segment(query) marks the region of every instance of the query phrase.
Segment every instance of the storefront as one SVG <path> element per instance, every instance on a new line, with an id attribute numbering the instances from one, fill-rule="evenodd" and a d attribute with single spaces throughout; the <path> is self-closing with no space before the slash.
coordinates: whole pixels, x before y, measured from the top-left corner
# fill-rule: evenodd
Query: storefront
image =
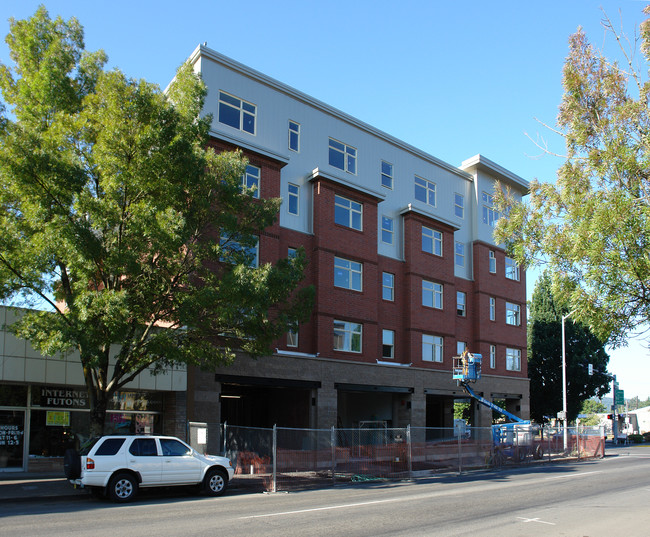
<path id="1" fill-rule="evenodd" d="M 68 447 L 79 448 L 89 438 L 90 424 L 89 402 L 85 389 L 80 387 L 41 385 L 36 384 L 24 385 L 0 384 L 0 471 L 15 471 L 26 470 L 53 459 L 59 460 Z M 115 393 L 109 404 L 105 425 L 105 434 L 153 434 L 162 432 L 162 418 L 165 392 L 124 391 Z"/>

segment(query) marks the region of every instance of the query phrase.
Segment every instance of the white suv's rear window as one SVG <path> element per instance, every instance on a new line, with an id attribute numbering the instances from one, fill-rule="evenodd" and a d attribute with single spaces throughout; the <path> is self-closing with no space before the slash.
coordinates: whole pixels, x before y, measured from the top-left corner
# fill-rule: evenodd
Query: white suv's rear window
<path id="1" fill-rule="evenodd" d="M 96 450 L 95 455 L 101 455 L 108 456 L 115 455 L 119 450 L 123 444 L 125 440 L 124 438 L 106 438 L 102 443 Z"/>

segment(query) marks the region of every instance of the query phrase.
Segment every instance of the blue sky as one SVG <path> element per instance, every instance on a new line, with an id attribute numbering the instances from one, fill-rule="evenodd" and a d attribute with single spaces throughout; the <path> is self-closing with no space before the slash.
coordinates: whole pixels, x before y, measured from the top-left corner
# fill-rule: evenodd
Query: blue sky
<path id="1" fill-rule="evenodd" d="M 540 123 L 554 125 L 562 94 L 561 75 L 569 35 L 582 25 L 593 44 L 613 57 L 618 50 L 615 41 L 604 37 L 601 6 L 617 28 L 622 24 L 631 38 L 642 19 L 645 2 L 629 0 L 595 2 L 584 0 L 547 0 L 543 2 L 458 0 L 454 1 L 334 0 L 319 3 L 302 0 L 255 0 L 245 1 L 195 0 L 189 4 L 173 0 L 54 0 L 50 1 L 6 0 L 0 1 L 0 34 L 7 35 L 10 16 L 19 19 L 30 17 L 42 2 L 53 16 L 77 17 L 85 28 L 87 50 L 105 49 L 109 57 L 109 67 L 118 67 L 128 75 L 166 86 L 177 68 L 202 41 L 214 49 L 356 117 L 456 166 L 478 152 L 525 178 L 553 181 L 562 159 L 544 154 L 530 139 L 547 142 L 551 151 L 562 154 L 562 142 Z M 616 374 L 627 396 L 650 397 L 650 354 L 638 340 L 627 348 L 611 353 L 610 371 Z M 4 40 L 0 45 L 0 61 L 10 61 Z M 534 285 L 534 275 L 528 281 L 529 295 Z"/>

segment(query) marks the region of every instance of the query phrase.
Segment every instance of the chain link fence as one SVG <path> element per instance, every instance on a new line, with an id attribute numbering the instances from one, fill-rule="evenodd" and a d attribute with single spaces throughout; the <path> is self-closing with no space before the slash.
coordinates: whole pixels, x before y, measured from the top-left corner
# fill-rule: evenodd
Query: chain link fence
<path id="1" fill-rule="evenodd" d="M 191 445 L 201 453 L 223 454 L 231 459 L 238 477 L 258 479 L 265 490 L 273 492 L 326 486 L 338 482 L 368 482 L 392 479 L 411 479 L 449 472 L 459 473 L 479 469 L 494 469 L 509 465 L 519 465 L 570 457 L 580 459 L 604 457 L 605 451 L 605 433 L 601 427 L 582 427 L 565 429 L 521 424 L 503 424 L 485 428 L 467 427 L 443 428 L 390 428 L 373 425 L 354 428 L 302 429 L 275 427 L 271 429 L 208 423 L 188 423 L 188 437 Z"/>

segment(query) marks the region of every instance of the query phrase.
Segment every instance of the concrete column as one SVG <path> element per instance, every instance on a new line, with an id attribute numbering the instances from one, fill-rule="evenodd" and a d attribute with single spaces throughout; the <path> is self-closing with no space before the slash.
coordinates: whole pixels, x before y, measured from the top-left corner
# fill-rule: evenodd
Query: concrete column
<path id="1" fill-rule="evenodd" d="M 317 390 L 316 401 L 316 427 L 319 429 L 327 429 L 337 426 L 337 418 L 338 392 L 335 388 L 333 382 L 327 382 L 323 381 L 321 387 Z"/>

